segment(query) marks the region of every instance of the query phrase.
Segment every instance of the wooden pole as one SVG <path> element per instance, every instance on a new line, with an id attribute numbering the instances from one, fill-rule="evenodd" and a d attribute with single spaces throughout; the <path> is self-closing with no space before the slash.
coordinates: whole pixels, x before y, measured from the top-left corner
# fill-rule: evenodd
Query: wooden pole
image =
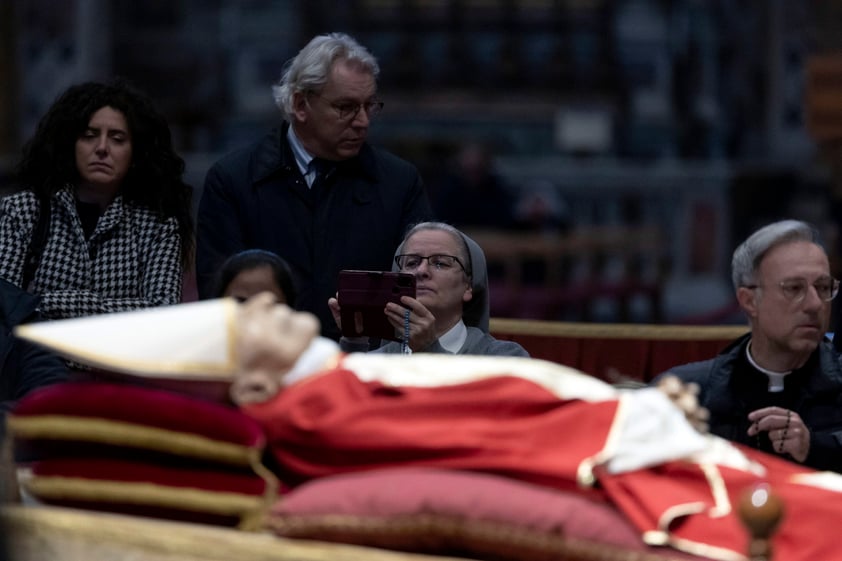
<path id="1" fill-rule="evenodd" d="M 745 491 L 737 508 L 741 521 L 749 532 L 748 561 L 772 561 L 773 553 L 772 536 L 782 520 L 784 513 L 783 503 L 779 497 L 775 495 L 767 484 L 759 484 Z"/>

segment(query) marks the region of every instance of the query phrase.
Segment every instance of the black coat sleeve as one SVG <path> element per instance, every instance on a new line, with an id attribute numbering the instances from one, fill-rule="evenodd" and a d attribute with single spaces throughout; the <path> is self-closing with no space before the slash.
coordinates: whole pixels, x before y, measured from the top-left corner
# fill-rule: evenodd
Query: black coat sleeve
<path id="1" fill-rule="evenodd" d="M 825 432 L 818 433 L 814 431 L 811 435 L 810 450 L 804 464 L 819 470 L 827 470 L 842 473 L 842 432 L 835 432 L 831 433 Z"/>
<path id="2" fill-rule="evenodd" d="M 54 354 L 49 352 L 34 344 L 19 339 L 13 338 L 4 366 L 2 374 L 4 380 L 2 400 L 0 404 L 0 410 L 6 412 L 11 410 L 17 401 L 35 389 L 45 386 L 66 381 L 69 377 L 69 372 L 63 360 Z"/>
<path id="3" fill-rule="evenodd" d="M 239 187 L 226 166 L 217 164 L 210 169 L 206 177 L 198 211 L 197 224 L 197 256 L 196 260 L 198 293 L 200 298 L 205 299 L 215 297 L 214 293 L 217 273 L 226 258 L 245 249 L 246 245 L 240 225 L 240 207 L 236 193 Z"/>

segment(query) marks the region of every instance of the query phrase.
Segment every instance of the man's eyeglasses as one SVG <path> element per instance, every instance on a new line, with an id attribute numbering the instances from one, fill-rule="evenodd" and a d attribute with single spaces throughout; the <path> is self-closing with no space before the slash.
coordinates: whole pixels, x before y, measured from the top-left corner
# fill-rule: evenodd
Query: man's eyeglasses
<path id="1" fill-rule="evenodd" d="M 395 257 L 395 262 L 401 271 L 413 272 L 417 270 L 423 261 L 427 260 L 429 266 L 439 271 L 446 271 L 454 269 L 458 265 L 466 273 L 466 268 L 456 256 L 441 254 L 436 254 L 428 256 L 423 256 L 416 254 L 403 254 Z"/>
<path id="2" fill-rule="evenodd" d="M 361 109 L 364 109 L 368 118 L 373 119 L 380 113 L 385 105 L 383 101 L 375 98 L 363 103 L 358 103 L 350 101 L 345 101 L 335 102 L 327 99 L 318 94 L 314 93 L 311 95 L 325 100 L 337 113 L 340 120 L 345 121 L 351 121 L 355 119 Z"/>
<path id="3" fill-rule="evenodd" d="M 806 279 L 787 279 L 789 280 L 780 281 L 778 285 L 786 299 L 795 302 L 801 302 L 806 296 L 810 286 Z M 823 277 L 814 282 L 813 286 L 821 300 L 826 301 L 831 301 L 837 296 L 839 289 L 840 281 L 831 277 Z M 746 288 L 754 289 L 763 287 L 760 285 L 757 284 L 753 285 L 746 285 Z"/>

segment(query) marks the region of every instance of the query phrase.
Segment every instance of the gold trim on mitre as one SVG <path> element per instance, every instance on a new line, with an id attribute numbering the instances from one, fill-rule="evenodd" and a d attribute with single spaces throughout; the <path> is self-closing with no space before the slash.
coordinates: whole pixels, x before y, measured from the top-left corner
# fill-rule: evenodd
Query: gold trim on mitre
<path id="1" fill-rule="evenodd" d="M 90 366 L 116 372 L 156 377 L 180 376 L 200 380 L 230 380 L 237 368 L 236 339 L 237 304 L 232 298 L 219 299 L 70 319 L 41 322 L 18 326 L 14 335 L 44 347 L 66 358 Z"/>

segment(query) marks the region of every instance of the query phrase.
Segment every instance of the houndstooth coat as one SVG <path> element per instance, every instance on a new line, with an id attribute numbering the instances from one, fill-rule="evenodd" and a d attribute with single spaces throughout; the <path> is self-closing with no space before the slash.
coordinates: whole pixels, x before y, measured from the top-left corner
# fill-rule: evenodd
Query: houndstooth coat
<path id="1" fill-rule="evenodd" d="M 107 207 L 90 239 L 86 240 L 76 208 L 72 187 L 66 186 L 53 195 L 49 234 L 30 291 L 41 296 L 41 313 L 46 318 L 55 319 L 131 310 L 180 303 L 183 274 L 180 237 L 175 217 L 162 218 L 148 209 L 124 202 L 120 195 Z M 24 191 L 3 198 L 0 202 L 0 277 L 17 285 L 21 285 L 24 263 L 38 213 L 38 202 L 34 192 Z"/>

